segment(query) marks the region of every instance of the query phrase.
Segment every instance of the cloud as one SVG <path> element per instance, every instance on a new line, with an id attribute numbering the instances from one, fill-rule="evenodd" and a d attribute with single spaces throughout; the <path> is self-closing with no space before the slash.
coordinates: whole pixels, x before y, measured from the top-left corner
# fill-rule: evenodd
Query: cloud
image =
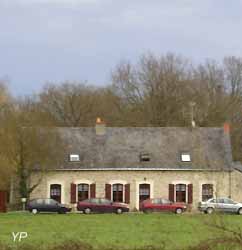
<path id="1" fill-rule="evenodd" d="M 125 0 L 119 1 L 109 0 L 0 0 L 0 76 L 8 75 L 17 82 L 27 82 L 29 87 L 33 82 L 43 83 L 45 80 L 60 79 L 87 79 L 94 83 L 103 82 L 111 69 L 120 59 L 128 59 L 135 60 L 140 54 L 149 50 L 156 54 L 164 53 L 168 51 L 177 52 L 201 61 L 205 57 L 221 58 L 225 55 L 241 55 L 242 47 L 241 42 L 242 36 L 239 31 L 242 21 L 241 11 L 242 7 L 242 0 L 237 0 L 232 3 L 226 0 L 149 0 Z"/>

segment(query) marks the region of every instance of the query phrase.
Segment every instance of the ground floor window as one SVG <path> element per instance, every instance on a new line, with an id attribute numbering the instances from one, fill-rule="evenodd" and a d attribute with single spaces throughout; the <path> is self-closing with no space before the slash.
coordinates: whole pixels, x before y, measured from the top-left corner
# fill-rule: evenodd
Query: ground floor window
<path id="1" fill-rule="evenodd" d="M 186 202 L 186 184 L 177 184 L 176 187 L 176 202 Z"/>
<path id="2" fill-rule="evenodd" d="M 89 186 L 88 184 L 80 183 L 82 184 L 78 184 L 78 201 L 82 201 L 88 199 L 89 197 Z"/>
<path id="3" fill-rule="evenodd" d="M 123 191 L 124 187 L 123 189 L 123 184 L 113 184 L 113 201 L 116 202 L 123 202 Z"/>
<path id="4" fill-rule="evenodd" d="M 61 185 L 59 184 L 51 184 L 50 187 L 50 198 L 55 200 L 60 203 L 61 203 Z"/>
<path id="5" fill-rule="evenodd" d="M 207 201 L 209 199 L 213 198 L 213 184 L 203 184 L 202 187 L 202 201 Z"/>

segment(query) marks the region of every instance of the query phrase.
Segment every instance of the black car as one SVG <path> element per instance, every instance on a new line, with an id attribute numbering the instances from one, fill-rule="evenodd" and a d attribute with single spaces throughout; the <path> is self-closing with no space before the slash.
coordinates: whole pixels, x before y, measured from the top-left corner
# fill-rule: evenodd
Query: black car
<path id="1" fill-rule="evenodd" d="M 69 208 L 66 206 L 52 199 L 34 199 L 30 201 L 29 202 L 27 205 L 27 209 L 34 214 L 36 214 L 39 212 L 56 212 L 60 214 L 64 214 L 71 211 L 71 208 Z"/>

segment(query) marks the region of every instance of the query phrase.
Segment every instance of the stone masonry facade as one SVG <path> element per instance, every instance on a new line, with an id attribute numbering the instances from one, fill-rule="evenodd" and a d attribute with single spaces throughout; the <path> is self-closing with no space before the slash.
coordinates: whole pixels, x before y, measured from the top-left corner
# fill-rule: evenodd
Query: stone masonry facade
<path id="1" fill-rule="evenodd" d="M 88 184 L 95 183 L 96 191 L 96 197 L 105 197 L 105 185 L 110 184 L 112 185 L 116 183 L 126 184 L 130 184 L 130 209 L 133 210 L 139 209 L 139 190 L 140 184 L 150 184 L 150 198 L 160 197 L 169 198 L 169 184 L 177 185 L 178 184 L 182 184 L 186 185 L 186 204 L 188 201 L 188 192 L 187 188 L 190 183 L 193 187 L 192 192 L 192 201 L 191 205 L 193 209 L 196 209 L 198 202 L 202 201 L 202 184 L 213 184 L 213 197 L 226 197 L 230 196 L 229 183 L 231 180 L 232 184 L 232 189 L 231 198 L 241 201 L 242 197 L 241 192 L 237 192 L 238 187 L 242 189 L 242 174 L 236 171 L 231 176 L 229 172 L 203 171 L 90 171 L 53 171 L 46 174 L 41 183 L 34 191 L 31 195 L 31 198 L 50 198 L 50 188 L 51 184 L 61 184 L 61 202 L 67 204 L 71 204 L 71 183 L 79 184 L 84 183 Z M 38 177 L 37 173 L 31 177 L 34 184 Z M 173 198 L 176 202 L 176 197 Z M 89 198 L 90 196 L 90 189 L 89 191 Z"/>

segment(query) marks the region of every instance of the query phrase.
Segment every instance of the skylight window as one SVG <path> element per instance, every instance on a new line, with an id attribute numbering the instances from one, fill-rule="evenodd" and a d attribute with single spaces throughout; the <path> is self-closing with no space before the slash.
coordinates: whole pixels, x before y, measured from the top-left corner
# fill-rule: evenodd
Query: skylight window
<path id="1" fill-rule="evenodd" d="M 146 162 L 150 161 L 150 157 L 149 153 L 144 153 L 140 154 L 140 161 L 142 162 Z"/>
<path id="2" fill-rule="evenodd" d="M 181 161 L 184 162 L 191 162 L 191 158 L 190 153 L 182 153 L 181 156 Z"/>
<path id="3" fill-rule="evenodd" d="M 70 162 L 79 162 L 80 161 L 80 157 L 79 154 L 70 154 L 69 158 Z"/>

